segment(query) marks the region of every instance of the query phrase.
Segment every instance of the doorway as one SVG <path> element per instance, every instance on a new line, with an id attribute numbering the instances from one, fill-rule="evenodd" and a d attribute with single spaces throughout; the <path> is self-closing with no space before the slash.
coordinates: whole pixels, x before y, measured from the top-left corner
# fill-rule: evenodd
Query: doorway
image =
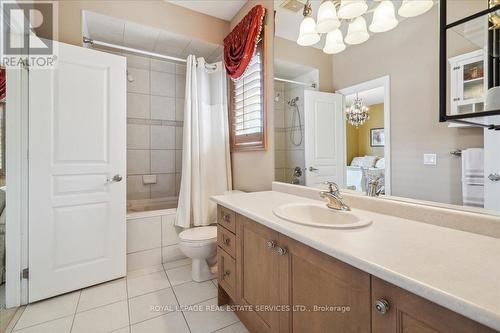
<path id="1" fill-rule="evenodd" d="M 391 160 L 390 137 L 390 76 L 386 76 L 338 90 L 345 98 L 345 108 L 357 109 L 368 108 L 368 118 L 362 122 L 349 121 L 347 113 L 344 113 L 345 139 L 345 164 L 344 171 L 346 188 L 358 191 L 365 191 L 367 179 L 379 178 L 381 186 L 381 194 L 391 195 Z"/>

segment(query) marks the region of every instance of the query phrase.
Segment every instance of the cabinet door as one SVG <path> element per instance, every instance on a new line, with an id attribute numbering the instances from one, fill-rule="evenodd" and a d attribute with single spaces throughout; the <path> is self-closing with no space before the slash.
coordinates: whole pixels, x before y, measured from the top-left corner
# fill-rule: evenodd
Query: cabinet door
<path id="1" fill-rule="evenodd" d="M 240 316 L 247 327 L 253 332 L 278 332 L 279 328 L 279 312 L 263 308 L 264 306 L 279 305 L 279 256 L 271 245 L 276 244 L 278 239 L 278 233 L 258 223 L 252 221 L 240 215 L 236 215 L 237 223 L 237 251 L 236 255 L 237 269 L 237 302 L 241 305 L 246 306 L 248 305 L 253 306 L 253 310 L 243 311 L 239 312 Z"/>
<path id="2" fill-rule="evenodd" d="M 287 251 L 280 257 L 280 292 L 282 304 L 290 304 L 290 311 L 281 313 L 280 324 L 281 332 L 308 333 L 316 332 L 320 333 L 325 332 L 331 333 L 370 332 L 370 275 L 285 236 L 280 235 L 279 246 Z"/>
<path id="3" fill-rule="evenodd" d="M 388 283 L 382 280 L 372 277 L 372 325 L 373 333 L 472 333 L 490 333 L 497 332 L 471 320 L 411 293 Z M 379 303 L 378 309 L 376 306 L 377 302 L 385 303 L 389 308 Z"/>

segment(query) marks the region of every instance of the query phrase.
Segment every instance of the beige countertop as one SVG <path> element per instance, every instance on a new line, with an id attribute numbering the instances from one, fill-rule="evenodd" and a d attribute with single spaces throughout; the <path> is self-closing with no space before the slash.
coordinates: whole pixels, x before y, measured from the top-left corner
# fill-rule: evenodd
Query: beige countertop
<path id="1" fill-rule="evenodd" d="M 321 201 L 275 191 L 249 193 L 218 196 L 211 198 L 216 202 L 298 241 L 402 288 L 485 325 L 500 331 L 500 239 L 472 233 L 353 208 L 354 213 L 362 214 L 374 221 L 370 226 L 358 229 L 330 229 L 313 227 L 292 223 L 273 215 L 273 208 L 286 203 L 317 203 Z"/>

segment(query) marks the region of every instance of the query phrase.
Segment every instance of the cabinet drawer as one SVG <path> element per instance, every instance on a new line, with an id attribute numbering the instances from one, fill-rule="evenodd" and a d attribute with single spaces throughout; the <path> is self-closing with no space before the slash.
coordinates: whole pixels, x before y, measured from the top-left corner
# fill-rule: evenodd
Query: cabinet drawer
<path id="1" fill-rule="evenodd" d="M 236 213 L 224 207 L 219 205 L 218 208 L 217 216 L 218 220 L 218 224 L 222 226 L 233 233 L 235 233 L 236 227 Z"/>
<path id="2" fill-rule="evenodd" d="M 231 257 L 235 258 L 236 250 L 236 237 L 235 235 L 224 228 L 220 226 L 218 226 L 217 237 L 217 241 L 218 245 L 228 253 Z"/>
<path id="3" fill-rule="evenodd" d="M 218 280 L 219 286 L 221 286 L 234 301 L 235 298 L 236 272 L 236 264 L 234 259 L 226 252 L 222 248 L 218 247 Z"/>

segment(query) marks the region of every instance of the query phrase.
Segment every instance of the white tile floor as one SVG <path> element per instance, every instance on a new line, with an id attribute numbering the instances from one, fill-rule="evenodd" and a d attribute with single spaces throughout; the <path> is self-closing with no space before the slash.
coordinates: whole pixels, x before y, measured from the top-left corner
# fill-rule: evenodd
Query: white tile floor
<path id="1" fill-rule="evenodd" d="M 13 333 L 102 333 L 106 332 L 121 333 L 233 333 L 248 332 L 233 312 L 228 310 L 211 311 L 216 304 L 217 291 L 216 280 L 198 283 L 191 280 L 191 267 L 188 258 L 177 261 L 130 272 L 124 278 L 28 305 L 15 325 Z"/>

